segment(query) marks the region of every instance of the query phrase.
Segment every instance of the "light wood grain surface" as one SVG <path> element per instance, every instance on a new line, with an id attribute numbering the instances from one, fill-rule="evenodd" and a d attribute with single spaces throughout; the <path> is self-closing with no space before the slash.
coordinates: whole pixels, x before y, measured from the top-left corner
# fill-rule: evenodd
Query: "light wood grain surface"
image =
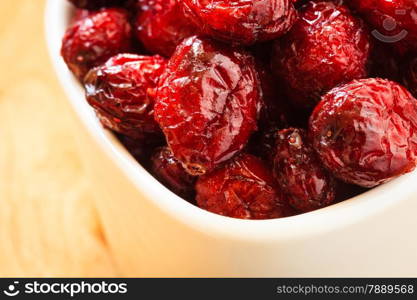
<path id="1" fill-rule="evenodd" d="M 102 238 L 99 218 L 93 204 L 92 185 L 83 165 L 76 138 L 79 125 L 54 75 L 46 50 L 43 29 L 43 20 L 44 0 L 1 0 L 0 5 L 0 213 L 0 276 L 111 276 L 117 274 L 113 266 L 111 256 Z"/>

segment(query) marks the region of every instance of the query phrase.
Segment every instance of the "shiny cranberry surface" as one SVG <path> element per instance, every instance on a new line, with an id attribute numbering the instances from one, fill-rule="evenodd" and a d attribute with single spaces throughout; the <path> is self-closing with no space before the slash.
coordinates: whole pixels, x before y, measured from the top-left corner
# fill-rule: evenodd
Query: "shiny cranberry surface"
<path id="1" fill-rule="evenodd" d="M 388 181 L 393 178 L 411 171 L 415 168 L 417 151 L 417 101 L 405 88 L 394 82 L 381 79 L 362 79 L 337 87 L 325 95 L 314 111 L 310 119 L 310 135 L 315 149 L 324 165 L 335 175 L 343 181 L 365 187 L 372 187 Z"/>
<path id="2" fill-rule="evenodd" d="M 156 177 L 159 180 L 172 191 L 185 199 L 189 200 L 193 200 L 194 196 L 194 186 L 196 179 L 196 177 L 189 175 L 178 160 L 176 160 L 171 151 L 168 147 L 161 147 L 156 150 L 151 159 L 152 163 L 152 167 L 151 168 L 152 172 Z"/>
<path id="3" fill-rule="evenodd" d="M 128 19 L 128 15 L 127 11 L 123 9 L 110 8 L 94 12 L 74 23 L 68 28 L 63 39 L 61 51 L 62 56 L 69 68 L 81 82 L 86 74 L 91 68 L 98 66 L 114 55 L 123 52 L 129 52 L 131 49 L 131 27 Z"/>
<path id="4" fill-rule="evenodd" d="M 139 0 L 141 10 L 138 14 L 136 20 L 136 34 L 138 38 L 143 44 L 147 50 L 153 53 L 157 53 L 167 57 L 171 56 L 177 46 L 183 39 L 196 34 L 200 31 L 197 26 L 185 17 L 183 8 L 178 0 Z"/>
<path id="5" fill-rule="evenodd" d="M 336 189 L 336 181 L 323 166 L 317 156 L 308 139 L 306 131 L 302 129 L 291 128 L 282 130 L 277 133 L 277 140 L 275 149 L 274 164 L 274 175 L 279 185 L 289 200 L 290 205 L 299 211 L 306 212 L 318 209 L 329 205 L 333 203 L 335 199 Z"/>
<path id="6" fill-rule="evenodd" d="M 203 32 L 213 38 L 239 45 L 248 45 L 262 41 L 271 40 L 283 35 L 291 28 L 297 18 L 297 13 L 291 0 L 183 0 L 187 14 Z"/>
<path id="7" fill-rule="evenodd" d="M 275 42 L 272 58 L 272 67 L 279 80 L 283 81 L 287 88 L 287 94 L 299 108 L 312 109 L 320 99 L 321 95 L 340 83 L 348 82 L 353 79 L 366 77 L 370 46 L 370 40 L 369 35 L 362 21 L 352 15 L 350 11 L 346 6 L 327 1 L 316 2 L 310 1 L 300 9 L 300 17 L 288 34 Z"/>
<path id="8" fill-rule="evenodd" d="M 144 56 L 132 54 L 120 54 L 108 60 L 105 64 L 90 71 L 85 78 L 85 85 L 87 101 L 93 106 L 102 123 L 107 127 L 117 132 L 136 139 L 140 139 L 154 135 L 160 135 L 161 131 L 158 125 L 154 119 L 154 109 L 156 89 L 158 81 L 166 65 L 166 60 L 160 56 Z"/>
<path id="9" fill-rule="evenodd" d="M 258 117 L 262 102 L 259 81 L 253 57 L 246 52 L 224 46 L 208 40 L 196 37 L 192 37 L 185 40 L 177 49 L 169 61 L 167 68 L 160 81 L 155 109 L 155 117 L 165 134 L 168 143 L 175 156 L 184 166 L 190 174 L 201 175 L 212 169 L 219 164 L 226 161 L 243 149 L 252 133 L 256 130 Z"/>
<path id="10" fill-rule="evenodd" d="M 253 156 L 247 154 L 243 154 L 230 161 L 225 165 L 199 178 L 196 185 L 197 194 L 196 199 L 199 207 L 218 214 L 231 217 L 245 219 L 267 219 L 284 217 L 294 213 L 288 206 L 287 200 L 281 190 L 275 183 L 271 172 L 261 160 Z"/>

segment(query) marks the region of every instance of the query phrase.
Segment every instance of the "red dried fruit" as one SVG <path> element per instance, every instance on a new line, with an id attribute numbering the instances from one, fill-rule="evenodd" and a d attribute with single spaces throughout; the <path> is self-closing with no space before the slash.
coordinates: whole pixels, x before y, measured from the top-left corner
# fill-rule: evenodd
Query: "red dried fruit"
<path id="1" fill-rule="evenodd" d="M 140 139 L 151 136 L 159 135 L 161 131 L 158 125 L 154 119 L 154 108 L 156 89 L 160 76 L 164 70 L 166 64 L 166 60 L 160 56 L 143 56 L 131 54 L 120 54 L 108 60 L 105 64 L 90 71 L 85 78 L 85 85 L 87 101 L 93 106 L 103 125 L 115 131 L 135 139 Z"/>
<path id="2" fill-rule="evenodd" d="M 196 198 L 198 206 L 211 212 L 222 215 L 236 218 L 247 219 L 267 219 L 278 218 L 288 216 L 288 204 L 285 197 L 275 183 L 272 174 L 262 161 L 254 156 L 246 154 L 242 154 L 230 161 L 225 165 L 199 178 L 196 185 L 196 190 L 197 194 Z"/>
<path id="3" fill-rule="evenodd" d="M 166 186 L 172 191 L 181 197 L 185 199 L 190 200 L 194 198 L 194 186 L 196 179 L 196 177 L 189 175 L 185 170 L 180 162 L 176 160 L 171 151 L 168 147 L 163 147 L 158 149 L 157 149 L 151 159 L 152 160 L 152 164 L 151 168 L 152 172 L 158 180 Z"/>
<path id="4" fill-rule="evenodd" d="M 411 51 L 417 51 L 417 1 L 413 0 L 351 0 L 346 1 L 355 9 L 374 27 L 372 31 L 373 36 L 380 41 L 394 46 L 401 54 Z"/>
<path id="5" fill-rule="evenodd" d="M 105 7 L 116 6 L 121 6 L 127 1 L 125 0 L 69 0 L 72 4 L 79 8 L 88 9 L 97 9 Z"/>
<path id="6" fill-rule="evenodd" d="M 346 182 L 355 184 L 365 187 L 372 187 L 388 181 L 393 178 L 411 171 L 415 168 L 417 159 L 417 101 L 405 88 L 394 82 L 381 79 L 362 79 L 337 87 L 324 96 L 314 111 L 310 119 L 310 135 L 315 149 L 325 166 L 336 176 Z"/>
<path id="7" fill-rule="evenodd" d="M 415 57 L 407 61 L 406 65 L 405 63 L 405 68 L 404 77 L 403 79 L 405 84 L 408 88 L 411 93 L 416 97 L 417 97 L 417 57 Z"/>
<path id="8" fill-rule="evenodd" d="M 184 0 L 185 11 L 204 33 L 216 39 L 240 45 L 248 45 L 262 41 L 271 40 L 283 35 L 291 28 L 297 18 L 297 13 L 291 0 L 254 0 L 250 1 L 246 0 L 218 0 L 214 1 L 204 0 Z"/>
<path id="9" fill-rule="evenodd" d="M 307 212 L 328 206 L 334 202 L 336 190 L 336 181 L 323 167 L 309 141 L 305 130 L 292 128 L 279 131 L 277 135 L 276 149 L 274 160 L 274 175 L 279 185 L 288 198 L 290 205 L 296 209 L 303 212 Z"/>
<path id="10" fill-rule="evenodd" d="M 61 53 L 70 70 L 74 73 L 77 78 L 82 81 L 85 75 L 90 69 L 103 63 L 112 56 L 122 52 L 129 52 L 131 49 L 131 27 L 129 23 L 127 11 L 123 9 L 111 8 L 102 10 L 93 13 L 73 24 L 67 30 L 63 40 Z"/>
<path id="11" fill-rule="evenodd" d="M 185 40 L 177 49 L 169 61 L 167 68 L 160 81 L 155 108 L 155 117 L 165 134 L 168 143 L 175 156 L 192 175 L 201 175 L 212 169 L 219 164 L 231 158 L 245 146 L 250 136 L 257 128 L 257 118 L 262 104 L 258 76 L 255 67 L 254 58 L 246 52 L 224 46 L 208 40 L 196 37 L 192 37 Z"/>
<path id="12" fill-rule="evenodd" d="M 170 57 L 179 43 L 184 39 L 198 33 L 198 28 L 185 17 L 182 5 L 176 0 L 142 0 L 138 2 L 141 4 L 141 10 L 138 14 L 136 20 L 136 34 L 138 38 L 142 43 L 146 49 L 153 53 L 157 53 L 165 56 Z"/>
<path id="13" fill-rule="evenodd" d="M 314 107 L 319 100 L 321 95 L 340 83 L 348 82 L 354 79 L 366 77 L 370 45 L 369 35 L 362 21 L 354 17 L 346 6 L 327 1 L 315 2 L 311 1 L 301 8 L 299 19 L 287 35 L 275 42 L 272 60 L 273 70 L 286 86 L 288 95 L 298 107 L 309 109 Z"/>

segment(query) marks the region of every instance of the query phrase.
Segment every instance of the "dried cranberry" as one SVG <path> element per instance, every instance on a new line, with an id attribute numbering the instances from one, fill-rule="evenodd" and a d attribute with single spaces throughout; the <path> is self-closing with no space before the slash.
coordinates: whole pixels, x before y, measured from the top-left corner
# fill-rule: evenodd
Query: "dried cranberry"
<path id="1" fill-rule="evenodd" d="M 125 0 L 69 0 L 72 4 L 79 8 L 88 9 L 97 9 L 105 7 L 116 6 L 121 6 L 127 1 Z"/>
<path id="2" fill-rule="evenodd" d="M 65 34 L 62 45 L 61 53 L 69 68 L 79 80 L 83 79 L 85 75 L 90 69 L 103 63 L 112 56 L 122 52 L 129 52 L 131 48 L 131 27 L 129 23 L 127 11 L 123 9 L 109 8 L 111 9 L 105 9 L 92 13 L 86 17 L 71 25 Z"/>
<path id="3" fill-rule="evenodd" d="M 300 10 L 300 18 L 292 28 L 288 34 L 281 39 L 276 41 L 272 60 L 273 70 L 286 85 L 288 95 L 298 107 L 312 109 L 320 99 L 321 95 L 340 83 L 348 82 L 354 79 L 365 77 L 367 73 L 367 65 L 370 47 L 370 40 L 369 35 L 362 21 L 354 17 L 346 6 L 327 1 L 315 2 L 310 1 Z"/>
<path id="4" fill-rule="evenodd" d="M 288 31 L 295 22 L 297 15 L 294 5 L 291 0 L 234 0 L 236 1 L 224 0 L 211 1 L 203 0 L 184 0 L 185 10 L 193 21 L 201 28 L 205 34 L 217 39 L 235 44 L 244 45 L 249 45 L 257 42 L 275 39 Z"/>
<path id="5" fill-rule="evenodd" d="M 159 56 L 142 56 L 131 54 L 120 54 L 108 60 L 105 64 L 90 71 L 85 78 L 85 86 L 87 99 L 90 105 L 94 107 L 101 121 L 106 127 L 135 139 L 139 139 L 145 136 L 160 134 L 160 129 L 153 117 L 156 89 L 159 78 L 165 67 L 166 63 L 165 59 Z"/>
<path id="6" fill-rule="evenodd" d="M 375 38 L 382 42 L 393 45 L 402 54 L 411 51 L 417 51 L 417 0 L 349 0 L 348 3 L 362 15 L 374 27 L 372 33 Z"/>
<path id="7" fill-rule="evenodd" d="M 272 174 L 263 162 L 254 156 L 246 154 L 242 154 L 230 161 L 225 165 L 199 178 L 196 185 L 197 197 L 196 195 L 197 204 L 202 208 L 214 213 L 235 218 L 248 219 L 268 219 L 284 217 L 289 213 L 287 200 L 280 189 L 276 186 Z"/>
<path id="8" fill-rule="evenodd" d="M 288 198 L 290 204 L 296 209 L 303 212 L 312 211 L 329 205 L 333 203 L 335 199 L 336 187 L 336 181 L 323 167 L 309 141 L 305 130 L 291 128 L 279 131 L 277 135 L 277 140 L 274 161 L 274 175 L 279 185 Z"/>
<path id="9" fill-rule="evenodd" d="M 155 117 L 165 134 L 168 143 L 175 156 L 192 175 L 201 175 L 212 169 L 217 165 L 231 158 L 243 148 L 251 135 L 257 128 L 257 119 L 261 106 L 261 91 L 253 57 L 246 52 L 230 48 L 220 44 L 196 37 L 192 37 L 185 40 L 177 49 L 169 61 L 167 68 L 160 81 L 155 108 Z"/>
<path id="10" fill-rule="evenodd" d="M 167 57 L 171 56 L 178 44 L 185 38 L 189 37 L 198 33 L 198 28 L 184 16 L 184 11 L 182 5 L 176 0 L 140 0 L 142 9 L 139 13 L 136 20 L 136 32 L 138 39 L 142 42 L 146 49 L 154 53 L 158 53 Z"/>
<path id="11" fill-rule="evenodd" d="M 372 187 L 390 180 L 395 177 L 411 171 L 415 168 L 417 153 L 417 101 L 405 88 L 394 82 L 381 79 L 362 79 L 337 87 L 324 96 L 312 114 L 310 121 L 310 133 L 315 149 L 325 166 L 343 181 L 366 187 Z"/>
<path id="12" fill-rule="evenodd" d="M 157 149 L 152 158 L 152 165 L 151 169 L 156 178 L 159 180 L 171 190 L 178 195 L 188 200 L 194 199 L 194 186 L 196 179 L 196 177 L 189 175 L 185 170 L 180 162 L 176 160 L 171 151 L 168 147 L 163 147 L 158 149 Z"/>
<path id="13" fill-rule="evenodd" d="M 405 63 L 404 82 L 405 84 L 408 88 L 411 93 L 416 97 L 417 97 L 417 57 L 415 57 L 407 61 L 406 65 Z"/>

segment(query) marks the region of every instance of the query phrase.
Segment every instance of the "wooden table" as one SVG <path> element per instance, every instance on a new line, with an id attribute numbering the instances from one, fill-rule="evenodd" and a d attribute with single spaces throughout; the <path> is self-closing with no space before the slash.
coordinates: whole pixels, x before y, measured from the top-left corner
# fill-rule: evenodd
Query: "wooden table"
<path id="1" fill-rule="evenodd" d="M 0 117 L 0 251 L 0 276 L 110 276 L 117 275 L 110 252 L 101 235 L 100 221 L 93 204 L 92 185 L 80 158 L 80 151 L 77 145 L 76 136 L 79 129 L 77 120 L 68 104 L 65 96 L 56 79 L 46 51 L 43 23 L 44 0 L 2 0 L 0 4 Z"/>

